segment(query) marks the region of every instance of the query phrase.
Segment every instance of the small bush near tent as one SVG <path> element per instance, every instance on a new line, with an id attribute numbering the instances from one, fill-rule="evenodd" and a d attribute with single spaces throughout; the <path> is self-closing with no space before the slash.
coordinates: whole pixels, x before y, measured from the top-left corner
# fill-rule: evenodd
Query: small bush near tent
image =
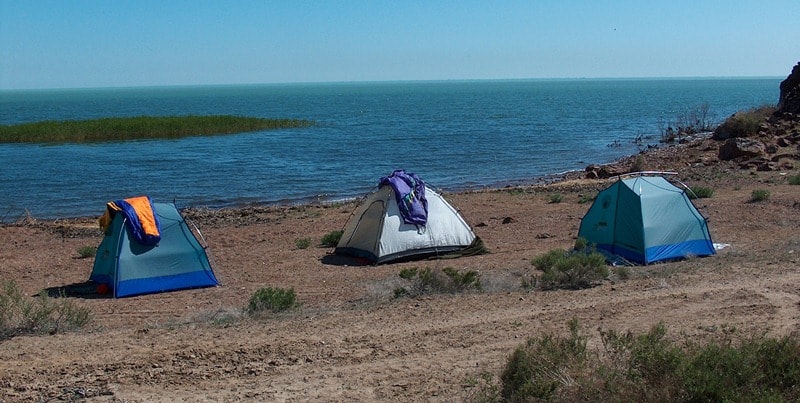
<path id="1" fill-rule="evenodd" d="M 769 199 L 771 195 L 770 191 L 763 189 L 756 189 L 751 192 L 751 195 L 750 202 L 754 203 L 759 202 L 765 201 Z"/>
<path id="2" fill-rule="evenodd" d="M 94 257 L 96 255 L 97 247 L 93 246 L 85 246 L 81 247 L 77 250 L 79 257 L 83 259 L 84 258 Z"/>
<path id="3" fill-rule="evenodd" d="M 332 231 L 324 235 L 321 240 L 321 245 L 328 247 L 336 247 L 341 239 L 343 231 L 339 230 L 337 231 Z"/>
<path id="4" fill-rule="evenodd" d="M 398 275 L 408 283 L 405 287 L 399 287 L 394 290 L 394 297 L 418 297 L 416 296 L 438 293 L 455 293 L 470 290 L 480 290 L 481 286 L 479 274 L 475 271 L 469 270 L 462 272 L 451 267 L 446 267 L 442 269 L 433 269 L 428 268 L 422 269 L 413 268 L 401 270 Z"/>
<path id="5" fill-rule="evenodd" d="M 297 307 L 296 296 L 294 289 L 272 288 L 261 288 L 252 295 L 249 301 L 247 311 L 251 314 L 268 311 L 275 313 Z"/>
<path id="6" fill-rule="evenodd" d="M 688 195 L 690 199 L 697 199 L 708 198 L 712 197 L 714 193 L 714 189 L 700 186 L 691 187 Z"/>
<path id="7" fill-rule="evenodd" d="M 595 283 L 608 277 L 609 272 L 604 255 L 596 252 L 585 253 L 583 252 L 554 249 L 533 259 L 531 263 L 544 273 L 538 279 L 539 286 L 543 289 L 555 289 L 559 288 L 576 289 L 591 287 Z"/>
<path id="8" fill-rule="evenodd" d="M 41 292 L 32 300 L 22 294 L 15 282 L 0 281 L 0 340 L 24 334 L 54 334 L 67 331 L 80 329 L 92 321 L 92 311 L 88 308 L 77 305 L 74 301 L 66 298 L 52 298 L 45 292 Z"/>

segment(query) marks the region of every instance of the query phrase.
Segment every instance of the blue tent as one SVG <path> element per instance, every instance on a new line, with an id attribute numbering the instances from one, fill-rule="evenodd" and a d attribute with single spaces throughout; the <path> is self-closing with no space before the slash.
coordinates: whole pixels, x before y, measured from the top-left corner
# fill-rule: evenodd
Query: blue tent
<path id="1" fill-rule="evenodd" d="M 582 219 L 578 235 L 601 251 L 620 256 L 636 263 L 647 264 L 658 261 L 696 256 L 714 255 L 715 251 L 705 219 L 697 210 L 683 191 L 673 185 L 662 177 L 640 177 L 621 179 L 598 194 L 593 204 Z"/>
<path id="2" fill-rule="evenodd" d="M 185 220 L 173 204 L 159 203 L 151 203 L 160 225 L 161 239 L 156 245 L 145 245 L 136 241 L 123 214 L 115 214 L 97 251 L 90 280 L 107 286 L 115 297 L 121 297 L 203 287 L 216 286 L 218 282 L 212 270 L 206 252 L 189 228 Z"/>

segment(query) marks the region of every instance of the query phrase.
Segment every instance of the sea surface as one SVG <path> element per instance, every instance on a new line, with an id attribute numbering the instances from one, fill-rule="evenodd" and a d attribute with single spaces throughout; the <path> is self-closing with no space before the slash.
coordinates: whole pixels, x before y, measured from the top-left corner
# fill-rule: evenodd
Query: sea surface
<path id="1" fill-rule="evenodd" d="M 257 204 L 284 204 L 346 199 L 362 195 L 397 168 L 416 173 L 432 187 L 450 191 L 535 182 L 549 175 L 582 169 L 590 163 L 605 163 L 636 152 L 649 144 L 658 144 L 662 131 L 679 117 L 707 106 L 709 120 L 717 123 L 736 111 L 778 102 L 780 78 L 701 78 L 693 79 L 598 79 L 441 81 L 295 84 L 0 91 L 0 125 L 49 120 L 70 120 L 149 115 L 208 115 L 225 114 L 272 118 L 310 119 L 318 123 L 314 127 L 173 140 L 150 140 L 93 144 L 0 144 L 0 221 L 13 221 L 26 214 L 42 219 L 101 215 L 107 201 L 145 194 L 157 201 L 173 201 L 180 207 L 194 206 L 221 207 Z"/>

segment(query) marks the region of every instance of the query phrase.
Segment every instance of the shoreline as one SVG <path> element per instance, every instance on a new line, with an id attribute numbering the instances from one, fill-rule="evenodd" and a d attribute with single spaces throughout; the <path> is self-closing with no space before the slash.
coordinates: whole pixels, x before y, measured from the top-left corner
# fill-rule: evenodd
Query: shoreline
<path id="1" fill-rule="evenodd" d="M 635 140 L 644 135 L 646 143 L 658 141 L 660 115 L 666 119 L 687 107 L 684 97 L 706 94 L 706 86 L 654 83 L 623 86 L 495 85 L 484 88 L 457 85 L 431 88 L 413 87 L 401 92 L 378 86 L 342 92 L 318 88 L 286 92 L 238 91 L 180 92 L 115 94 L 120 105 L 144 115 L 175 115 L 203 111 L 252 116 L 295 116 L 312 96 L 319 108 L 303 115 L 318 122 L 320 127 L 287 134 L 224 136 L 166 144 L 145 142 L 126 143 L 121 147 L 4 147 L 9 165 L 3 176 L 9 181 L 0 214 L 7 223 L 25 216 L 26 207 L 36 219 L 57 219 L 98 215 L 109 200 L 146 194 L 159 201 L 177 200 L 178 206 L 228 208 L 256 205 L 297 205 L 321 200 L 336 202 L 364 195 L 381 175 L 400 167 L 416 173 L 436 187 L 456 192 L 542 184 L 569 170 L 582 170 L 587 163 L 604 164 L 640 151 Z M 83 95 L 49 99 L 18 98 L 23 114 L 7 114 L 9 119 L 61 120 L 129 113 L 104 107 L 106 98 Z M 713 92 L 712 108 L 719 117 L 733 112 L 742 103 L 773 101 L 776 91 L 771 81 L 712 82 L 707 85 Z M 619 99 L 600 108 L 565 96 L 573 91 L 577 100 L 606 99 L 610 89 Z M 461 108 L 458 103 L 428 101 L 457 94 L 461 100 L 469 100 L 474 110 Z M 664 92 L 659 103 L 641 103 L 641 94 L 652 89 Z M 352 145 L 387 151 L 386 157 L 370 151 L 368 159 L 353 153 Z M 418 145 L 424 147 L 424 159 L 408 160 L 403 151 Z M 119 177 L 115 180 L 94 180 L 90 175 L 99 165 L 106 174 Z M 258 110 L 262 103 L 271 108 Z"/>
<path id="2" fill-rule="evenodd" d="M 371 192 L 374 187 L 360 195 L 334 198 L 321 195 L 310 196 L 297 199 L 287 199 L 275 201 L 253 202 L 234 202 L 218 205 L 183 205 L 176 203 L 179 211 L 223 211 L 227 210 L 240 211 L 251 209 L 256 210 L 275 210 L 308 206 L 331 206 L 356 202 Z M 457 185 L 440 187 L 435 185 L 427 184 L 433 189 L 448 194 L 462 194 L 501 191 L 512 188 L 525 188 L 551 185 L 570 180 L 584 178 L 584 170 L 571 170 L 563 172 L 544 175 L 535 178 L 506 180 L 482 185 Z M 0 217 L 0 227 L 19 225 L 32 222 L 53 222 L 68 221 L 79 222 L 98 219 L 103 213 L 102 208 L 98 208 L 98 215 L 35 216 L 26 207 L 14 220 L 8 220 L 8 216 Z M 636 156 L 632 155 L 621 158 L 611 163 L 597 166 L 613 165 L 618 164 Z"/>
<path id="3" fill-rule="evenodd" d="M 737 165 L 736 161 L 722 161 L 717 158 L 717 149 L 724 143 L 713 139 L 711 131 L 685 136 L 681 142 L 665 143 L 661 142 L 648 146 L 636 153 L 625 155 L 607 163 L 588 163 L 584 168 L 546 174 L 532 178 L 503 180 L 484 184 L 441 186 L 429 184 L 432 188 L 447 194 L 463 194 L 501 191 L 514 188 L 530 188 L 556 186 L 561 183 L 579 180 L 586 180 L 588 186 L 594 186 L 606 179 L 633 172 L 646 171 L 666 172 L 689 168 L 693 165 L 713 165 L 725 170 L 734 170 Z M 361 199 L 375 187 L 361 194 L 341 197 L 330 197 L 326 195 L 316 195 L 295 199 L 285 199 L 273 201 L 247 202 L 231 202 L 213 205 L 183 205 L 176 203 L 180 211 L 243 211 L 247 210 L 264 211 L 296 208 L 306 206 L 329 206 L 351 203 Z M 0 217 L 0 227 L 33 221 L 47 221 L 52 222 L 93 220 L 102 215 L 102 208 L 98 207 L 98 215 L 69 215 L 53 217 L 31 215 L 26 208 L 11 222 L 5 217 Z M 744 164 L 737 169 L 746 169 Z"/>

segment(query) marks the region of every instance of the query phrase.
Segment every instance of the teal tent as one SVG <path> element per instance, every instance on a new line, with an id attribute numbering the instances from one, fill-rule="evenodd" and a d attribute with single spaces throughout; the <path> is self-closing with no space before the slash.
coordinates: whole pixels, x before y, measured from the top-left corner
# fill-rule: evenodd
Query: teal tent
<path id="1" fill-rule="evenodd" d="M 598 251 L 620 256 L 636 263 L 647 264 L 658 261 L 697 256 L 713 255 L 715 251 L 705 219 L 697 210 L 684 192 L 660 176 L 641 176 L 619 180 L 609 187 L 599 192 L 593 204 L 582 219 L 578 236 L 595 245 Z"/>
<path id="2" fill-rule="evenodd" d="M 206 252 L 188 226 L 185 220 L 173 204 L 159 203 L 152 203 L 155 215 L 160 223 L 161 240 L 155 245 L 149 246 L 136 242 L 123 214 L 116 214 L 107 229 L 104 237 L 98 248 L 90 278 L 94 282 L 106 285 L 115 297 L 121 297 L 203 287 L 216 286 L 218 282 L 212 270 Z"/>

